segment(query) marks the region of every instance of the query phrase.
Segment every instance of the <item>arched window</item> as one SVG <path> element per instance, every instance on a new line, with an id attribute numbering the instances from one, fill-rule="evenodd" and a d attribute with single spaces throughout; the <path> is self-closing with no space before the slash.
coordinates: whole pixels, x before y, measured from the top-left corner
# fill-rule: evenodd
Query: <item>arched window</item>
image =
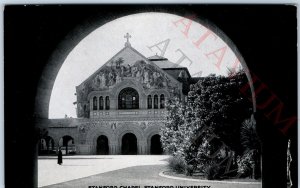
<path id="1" fill-rule="evenodd" d="M 99 101 L 99 110 L 103 110 L 103 105 L 104 107 L 103 102 L 104 104 L 103 98 L 104 97 L 100 96 Z"/>
<path id="2" fill-rule="evenodd" d="M 164 94 L 161 94 L 160 97 L 160 107 L 161 109 L 165 108 L 165 99 Z"/>
<path id="3" fill-rule="evenodd" d="M 121 109 L 138 109 L 139 107 L 139 97 L 138 93 L 135 89 L 131 88 L 126 88 L 122 90 L 121 90 L 119 94 L 118 101 L 118 108 Z"/>
<path id="4" fill-rule="evenodd" d="M 97 96 L 93 97 L 93 110 L 97 110 L 97 97 L 95 97 Z"/>
<path id="5" fill-rule="evenodd" d="M 110 109 L 110 103 L 109 96 L 106 96 L 105 101 L 105 109 L 108 110 Z"/>
<path id="6" fill-rule="evenodd" d="M 152 96 L 150 95 L 148 95 L 147 104 L 148 102 L 148 109 L 152 109 Z"/>
<path id="7" fill-rule="evenodd" d="M 158 96 L 156 95 L 154 95 L 154 109 L 158 109 Z"/>

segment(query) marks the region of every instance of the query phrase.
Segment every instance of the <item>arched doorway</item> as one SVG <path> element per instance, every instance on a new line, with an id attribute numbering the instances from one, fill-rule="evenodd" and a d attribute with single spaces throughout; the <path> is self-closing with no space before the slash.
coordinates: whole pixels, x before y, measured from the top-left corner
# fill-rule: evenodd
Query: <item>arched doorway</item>
<path id="1" fill-rule="evenodd" d="M 61 147 L 62 153 L 66 155 L 73 154 L 77 153 L 76 152 L 76 149 L 74 141 L 74 138 L 68 135 L 66 135 L 62 137 L 59 141 L 59 147 Z"/>
<path id="2" fill-rule="evenodd" d="M 45 137 L 44 137 L 39 140 L 38 147 L 38 155 L 47 155 L 56 154 L 55 149 L 54 139 L 52 137 L 48 136 L 47 136 Z"/>
<path id="3" fill-rule="evenodd" d="M 99 155 L 108 155 L 109 153 L 108 138 L 106 136 L 102 135 L 98 137 L 97 140 L 96 154 Z"/>
<path id="4" fill-rule="evenodd" d="M 156 134 L 151 137 L 150 153 L 150 154 L 159 155 L 163 153 L 163 151 L 160 139 L 160 135 Z"/>
<path id="5" fill-rule="evenodd" d="M 139 107 L 139 95 L 137 91 L 135 89 L 131 88 L 128 87 L 121 90 L 118 97 L 118 108 L 121 109 L 138 109 Z"/>
<path id="6" fill-rule="evenodd" d="M 126 133 L 122 138 L 122 154 L 125 155 L 136 155 L 137 153 L 137 140 L 136 136 L 132 133 Z"/>

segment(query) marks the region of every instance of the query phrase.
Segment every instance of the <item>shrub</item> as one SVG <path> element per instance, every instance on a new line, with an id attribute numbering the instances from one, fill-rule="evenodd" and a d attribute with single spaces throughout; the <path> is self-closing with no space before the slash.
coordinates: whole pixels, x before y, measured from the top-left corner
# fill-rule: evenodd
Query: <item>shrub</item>
<path id="1" fill-rule="evenodd" d="M 254 159 L 254 150 L 252 150 L 250 151 L 245 153 L 240 157 L 239 155 L 237 158 L 238 169 L 238 173 L 241 174 L 242 177 L 252 176 L 253 168 L 255 162 Z"/>
<path id="2" fill-rule="evenodd" d="M 216 169 L 216 167 L 214 166 L 208 166 L 205 170 L 204 172 L 206 177 L 206 179 L 211 180 L 215 179 Z"/>
<path id="3" fill-rule="evenodd" d="M 204 174 L 206 178 L 206 179 L 210 180 L 223 179 L 224 177 L 223 178 L 224 172 L 226 167 L 224 166 L 213 163 L 212 163 L 208 165 L 207 165 L 205 169 L 204 170 Z"/>
<path id="4" fill-rule="evenodd" d="M 189 176 L 193 176 L 192 175 L 194 171 L 194 169 L 193 165 L 186 165 L 185 174 L 185 175 Z"/>
<path id="5" fill-rule="evenodd" d="M 168 165 L 171 170 L 178 173 L 181 173 L 185 172 L 186 168 L 187 165 L 186 165 L 185 161 L 181 158 L 177 156 L 173 157 L 171 157 L 168 162 L 169 162 Z"/>

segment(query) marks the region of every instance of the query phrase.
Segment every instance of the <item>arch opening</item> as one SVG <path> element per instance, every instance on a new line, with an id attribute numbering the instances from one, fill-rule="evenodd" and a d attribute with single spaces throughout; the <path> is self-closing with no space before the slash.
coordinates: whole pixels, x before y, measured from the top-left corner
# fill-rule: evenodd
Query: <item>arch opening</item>
<path id="1" fill-rule="evenodd" d="M 97 140 L 96 154 L 99 155 L 107 155 L 109 154 L 109 150 L 108 139 L 106 136 L 102 135 L 98 137 Z"/>
<path id="2" fill-rule="evenodd" d="M 134 89 L 129 87 L 121 90 L 118 97 L 118 108 L 121 109 L 138 109 L 139 107 L 139 95 L 137 91 Z"/>
<path id="3" fill-rule="evenodd" d="M 137 153 L 137 140 L 136 136 L 132 133 L 127 133 L 122 137 L 122 141 L 121 154 L 124 155 L 136 155 Z"/>
<path id="4" fill-rule="evenodd" d="M 151 137 L 150 150 L 150 154 L 157 155 L 163 154 L 163 150 L 162 145 L 160 139 L 161 136 L 158 134 L 156 134 Z"/>
<path id="5" fill-rule="evenodd" d="M 55 143 L 53 138 L 49 136 L 48 136 L 41 138 L 38 143 L 38 155 L 47 155 L 56 154 L 56 150 Z"/>
<path id="6" fill-rule="evenodd" d="M 60 147 L 63 154 L 68 155 L 76 154 L 76 149 L 75 145 L 74 138 L 68 135 L 66 135 L 60 138 L 58 146 Z"/>

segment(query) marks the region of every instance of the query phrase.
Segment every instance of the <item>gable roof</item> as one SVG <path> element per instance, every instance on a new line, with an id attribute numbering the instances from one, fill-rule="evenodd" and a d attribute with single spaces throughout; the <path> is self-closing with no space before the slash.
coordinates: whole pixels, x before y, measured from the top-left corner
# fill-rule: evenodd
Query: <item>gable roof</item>
<path id="1" fill-rule="evenodd" d="M 182 73 L 186 74 L 185 77 L 189 79 L 191 78 L 191 76 L 187 68 L 186 67 L 182 67 L 180 68 L 163 68 L 164 71 L 168 73 L 168 74 L 172 76 L 176 79 L 178 79 L 181 75 Z"/>
<path id="2" fill-rule="evenodd" d="M 173 80 L 176 83 L 181 83 L 176 79 L 174 78 L 166 72 L 160 67 L 140 53 L 132 47 L 129 45 L 127 45 L 105 63 L 97 70 L 80 84 L 79 86 L 85 83 L 98 74 L 102 68 L 108 65 L 114 60 L 119 59 L 117 58 L 122 58 L 124 62 L 124 64 L 127 64 L 132 65 L 136 63 L 136 61 L 143 60 L 157 68 L 160 71 L 167 75 L 169 79 Z"/>
<path id="3" fill-rule="evenodd" d="M 161 56 L 158 56 L 157 54 L 155 55 L 147 58 L 154 63 L 159 67 L 163 69 L 166 68 L 184 68 L 178 64 L 174 63 L 170 61 L 166 58 Z"/>

